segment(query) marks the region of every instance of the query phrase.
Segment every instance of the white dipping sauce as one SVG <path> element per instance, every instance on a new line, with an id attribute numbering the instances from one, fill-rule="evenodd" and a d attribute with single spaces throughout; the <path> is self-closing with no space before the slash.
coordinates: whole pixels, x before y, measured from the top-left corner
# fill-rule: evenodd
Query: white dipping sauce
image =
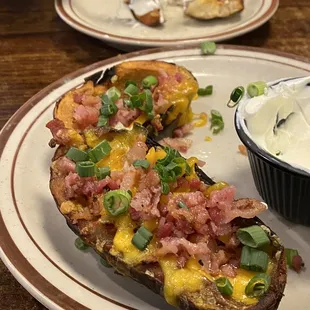
<path id="1" fill-rule="evenodd" d="M 253 140 L 262 148 L 286 162 L 308 169 L 310 169 L 310 86 L 306 86 L 310 81 L 310 77 L 309 77 L 282 82 L 265 90 L 265 94 L 260 96 L 248 99 L 244 104 L 243 109 L 243 117 L 245 118 L 248 131 Z"/>

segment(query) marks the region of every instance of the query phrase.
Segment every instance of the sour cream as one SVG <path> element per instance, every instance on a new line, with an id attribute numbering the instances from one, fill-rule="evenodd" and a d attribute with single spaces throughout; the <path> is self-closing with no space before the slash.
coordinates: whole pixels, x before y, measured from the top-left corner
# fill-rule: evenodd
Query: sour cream
<path id="1" fill-rule="evenodd" d="M 282 160 L 288 163 L 305 169 L 310 170 L 310 76 L 304 78 L 292 79 L 280 82 L 269 83 L 269 87 L 265 89 L 265 94 L 257 97 L 243 99 L 241 111 L 245 120 L 246 128 L 251 138 L 263 149 Z"/>

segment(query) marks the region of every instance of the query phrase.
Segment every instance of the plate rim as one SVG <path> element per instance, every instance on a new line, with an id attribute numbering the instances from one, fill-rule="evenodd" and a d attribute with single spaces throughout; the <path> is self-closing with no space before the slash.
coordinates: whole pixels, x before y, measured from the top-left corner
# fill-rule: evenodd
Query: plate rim
<path id="1" fill-rule="evenodd" d="M 81 309 L 89 309 L 62 292 L 47 280 L 32 266 L 21 252 L 14 241 L 6 227 L 4 220 L 0 211 L 0 256 L 2 260 L 14 276 L 25 288 L 31 294 L 45 306 L 55 306 L 59 309 L 70 309 L 74 310 Z M 0 133 L 0 161 L 2 154 L 11 135 L 20 122 L 29 112 L 38 103 L 47 95 L 67 81 L 78 77 L 97 68 L 117 62 L 127 60 L 135 57 L 155 54 L 163 52 L 173 51 L 177 47 L 162 47 L 133 52 L 128 54 L 120 55 L 97 62 L 77 70 L 62 77 L 44 88 L 29 99 L 17 110 L 4 126 Z M 283 52 L 260 48 L 231 45 L 218 45 L 219 49 L 238 51 L 245 51 L 256 52 L 269 55 L 287 58 L 305 63 L 309 63 L 309 59 L 305 57 Z M 196 44 L 183 48 L 184 51 L 199 48 Z M 133 309 L 116 301 L 116 305 L 123 307 L 125 309 Z"/>
<path id="2" fill-rule="evenodd" d="M 252 20 L 248 25 L 241 24 L 237 29 L 224 31 L 222 33 L 199 37 L 183 39 L 169 39 L 165 40 L 159 39 L 132 38 L 127 36 L 116 35 L 102 31 L 90 26 L 85 25 L 72 17 L 69 13 L 67 13 L 63 6 L 63 1 L 69 1 L 70 8 L 72 0 L 55 0 L 54 5 L 57 13 L 63 21 L 76 30 L 88 35 L 104 41 L 110 42 L 116 44 L 126 44 L 134 46 L 155 46 L 160 47 L 169 46 L 182 43 L 187 45 L 196 42 L 202 42 L 207 40 L 211 40 L 216 42 L 231 39 L 249 32 L 252 31 L 266 23 L 276 12 L 279 6 L 280 0 L 262 0 L 262 7 L 265 3 L 265 1 L 270 1 L 270 5 L 264 14 L 256 19 Z"/>

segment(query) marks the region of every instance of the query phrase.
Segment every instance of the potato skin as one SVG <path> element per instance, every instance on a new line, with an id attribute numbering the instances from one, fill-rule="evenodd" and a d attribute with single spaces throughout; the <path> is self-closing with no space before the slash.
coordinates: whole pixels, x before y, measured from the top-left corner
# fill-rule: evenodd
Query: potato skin
<path id="1" fill-rule="evenodd" d="M 76 222 L 71 221 L 69 214 L 64 216 L 70 229 L 85 242 L 90 246 L 115 269 L 116 272 L 124 276 L 127 276 L 147 287 L 154 292 L 164 297 L 163 283 L 164 277 L 163 273 L 158 263 L 141 264 L 137 266 L 132 266 L 128 265 L 118 257 L 112 256 L 109 252 L 113 243 L 115 231 L 111 226 L 100 223 L 95 219 L 91 221 L 80 220 Z M 207 281 L 203 291 L 192 293 L 183 293 L 177 300 L 179 309 L 188 310 L 224 310 L 263 310 L 267 309 L 270 310 L 277 309 L 281 300 L 286 283 L 286 279 L 287 273 L 285 255 L 283 246 L 277 242 L 277 236 L 271 231 L 269 236 L 271 240 L 275 242 L 278 251 L 277 266 L 271 276 L 271 285 L 266 295 L 260 299 L 258 303 L 252 306 L 246 305 L 231 299 L 225 299 L 219 292 L 212 281 Z M 63 176 L 60 175 L 51 167 L 50 189 L 58 208 L 65 199 L 65 185 Z M 254 225 L 265 225 L 257 218 L 247 220 L 239 218 L 235 220 L 240 227 Z M 52 161 L 62 156 L 66 153 L 67 149 L 62 146 L 57 149 Z M 201 297 L 204 302 L 204 306 L 198 306 L 194 301 Z M 204 176 L 203 171 L 199 175 Z M 149 147 L 151 146 L 149 141 Z"/>

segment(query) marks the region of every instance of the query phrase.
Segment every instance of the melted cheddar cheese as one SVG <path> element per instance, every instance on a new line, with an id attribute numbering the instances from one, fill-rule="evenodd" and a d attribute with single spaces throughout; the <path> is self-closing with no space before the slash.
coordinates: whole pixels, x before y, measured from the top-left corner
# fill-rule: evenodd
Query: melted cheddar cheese
<path id="1" fill-rule="evenodd" d="M 121 255 L 124 262 L 129 265 L 136 265 L 140 263 L 144 260 L 148 260 L 149 256 L 155 255 L 155 239 L 154 237 L 151 243 L 150 243 L 145 251 L 140 251 L 133 245 L 131 241 L 134 235 L 134 229 L 136 228 L 136 224 L 132 220 L 128 214 L 119 217 L 116 219 L 115 226 L 117 227 L 117 231 L 113 241 L 113 246 L 111 250 L 110 249 L 110 254 L 116 256 Z"/>

